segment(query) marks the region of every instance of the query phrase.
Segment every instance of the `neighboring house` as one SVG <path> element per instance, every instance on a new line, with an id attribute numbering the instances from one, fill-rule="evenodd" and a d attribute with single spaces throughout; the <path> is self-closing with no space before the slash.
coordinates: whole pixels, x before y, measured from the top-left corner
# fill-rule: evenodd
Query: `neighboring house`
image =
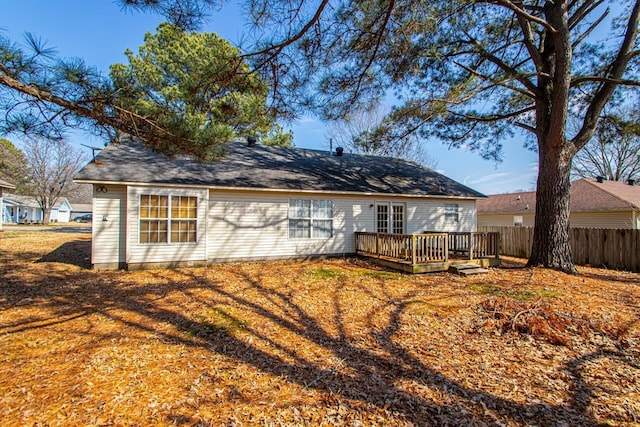
<path id="1" fill-rule="evenodd" d="M 72 221 L 81 216 L 92 213 L 92 204 L 90 203 L 86 204 L 80 203 L 73 203 L 71 209 L 71 215 L 70 220 Z"/>
<path id="2" fill-rule="evenodd" d="M 140 268 L 144 267 L 190 265 L 241 260 L 260 260 L 348 254 L 354 253 L 354 231 L 374 231 L 388 233 L 420 233 L 427 230 L 450 231 L 476 231 L 476 199 L 485 196 L 432 170 L 410 161 L 381 157 L 347 154 L 229 142 L 226 148 L 226 155 L 216 162 L 203 162 L 185 157 L 169 158 L 146 149 L 141 143 L 129 141 L 109 145 L 74 177 L 76 182 L 93 184 L 92 262 L 96 268 Z"/>
<path id="3" fill-rule="evenodd" d="M 7 223 L 35 223 L 42 222 L 44 218 L 44 214 L 42 209 L 34 197 L 19 195 L 5 194 L 2 204 L 3 220 Z M 51 210 L 50 221 L 55 222 L 70 222 L 71 205 L 65 197 L 59 199 Z"/>
<path id="4" fill-rule="evenodd" d="M 51 214 L 50 221 L 61 222 L 65 223 L 70 222 L 71 218 L 72 205 L 70 203 L 66 198 L 60 198 L 56 203 L 52 209 Z"/>
<path id="5" fill-rule="evenodd" d="M 0 229 L 2 229 L 2 225 L 4 221 L 4 216 L 3 191 L 6 190 L 14 189 L 16 187 L 8 182 L 1 179 L 0 180 Z"/>
<path id="6" fill-rule="evenodd" d="M 635 185 L 634 181 L 622 182 L 582 178 L 571 183 L 570 194 L 570 227 L 578 228 L 640 229 L 640 186 Z M 531 192 L 515 193 L 492 195 L 486 199 L 478 201 L 478 226 L 533 226 L 534 222 L 536 203 L 536 192 Z"/>

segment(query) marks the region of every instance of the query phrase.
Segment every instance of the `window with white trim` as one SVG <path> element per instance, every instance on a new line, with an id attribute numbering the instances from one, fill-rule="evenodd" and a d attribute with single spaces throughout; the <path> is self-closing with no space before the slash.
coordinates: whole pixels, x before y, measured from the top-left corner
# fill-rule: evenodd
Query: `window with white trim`
<path id="1" fill-rule="evenodd" d="M 143 244 L 166 243 L 197 243 L 197 197 L 191 196 L 146 195 L 140 195 L 139 216 L 139 242 Z"/>
<path id="2" fill-rule="evenodd" d="M 519 227 L 523 226 L 523 216 L 513 216 L 513 220 L 514 226 Z"/>
<path id="3" fill-rule="evenodd" d="M 393 204 L 392 207 L 393 214 L 392 219 L 392 223 L 393 227 L 392 230 L 394 234 L 404 234 L 405 214 L 404 204 Z"/>
<path id="4" fill-rule="evenodd" d="M 459 204 L 455 203 L 445 203 L 444 207 L 445 209 L 445 222 L 452 223 L 458 223 L 459 221 Z"/>
<path id="5" fill-rule="evenodd" d="M 295 239 L 312 238 L 329 238 L 333 236 L 333 202 L 329 200 L 290 199 L 288 216 L 289 218 L 289 238 Z"/>
<path id="6" fill-rule="evenodd" d="M 389 221 L 390 217 L 389 210 L 389 205 L 382 203 L 376 205 L 377 214 L 376 221 L 376 232 L 381 233 L 389 233 Z"/>

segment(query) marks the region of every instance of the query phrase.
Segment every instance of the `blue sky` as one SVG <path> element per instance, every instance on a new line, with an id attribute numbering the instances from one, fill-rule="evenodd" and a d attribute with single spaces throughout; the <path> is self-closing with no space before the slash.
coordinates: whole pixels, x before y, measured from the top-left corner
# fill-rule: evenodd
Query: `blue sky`
<path id="1" fill-rule="evenodd" d="M 106 74 L 111 63 L 126 62 L 124 51 L 128 48 L 135 51 L 142 44 L 145 32 L 154 31 L 162 19 L 156 15 L 122 11 L 112 0 L 3 0 L 0 30 L 15 41 L 22 43 L 24 32 L 30 32 L 46 41 L 49 47 L 54 47 L 61 58 L 80 57 Z M 537 173 L 537 154 L 524 148 L 521 139 L 504 142 L 504 161 L 498 164 L 481 159 L 479 155 L 459 149 L 449 149 L 436 141 L 426 141 L 429 154 L 437 160 L 437 170 L 458 181 L 486 194 L 492 194 L 533 189 Z M 202 31 L 214 32 L 234 43 L 241 41 L 246 28 L 239 10 L 230 1 L 218 13 L 214 14 Z M 302 148 L 328 149 L 327 129 L 322 122 L 312 117 L 303 117 L 291 126 L 295 145 Z M 84 133 L 71 132 L 69 139 L 76 144 L 100 145 L 100 141 Z"/>

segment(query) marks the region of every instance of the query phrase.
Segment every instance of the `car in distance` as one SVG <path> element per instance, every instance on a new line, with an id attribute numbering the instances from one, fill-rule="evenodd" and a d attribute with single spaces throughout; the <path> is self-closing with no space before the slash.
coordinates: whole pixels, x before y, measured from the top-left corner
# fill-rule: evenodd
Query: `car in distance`
<path id="1" fill-rule="evenodd" d="M 74 219 L 75 222 L 80 223 L 87 223 L 92 221 L 92 214 L 90 213 L 78 217 Z"/>

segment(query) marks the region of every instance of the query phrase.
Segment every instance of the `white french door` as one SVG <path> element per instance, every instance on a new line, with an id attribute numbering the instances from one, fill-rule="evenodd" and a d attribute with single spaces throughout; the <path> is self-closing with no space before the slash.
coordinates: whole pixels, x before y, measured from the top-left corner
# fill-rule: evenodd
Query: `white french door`
<path id="1" fill-rule="evenodd" d="M 376 232 L 381 233 L 405 234 L 406 214 L 405 203 L 376 202 Z"/>

